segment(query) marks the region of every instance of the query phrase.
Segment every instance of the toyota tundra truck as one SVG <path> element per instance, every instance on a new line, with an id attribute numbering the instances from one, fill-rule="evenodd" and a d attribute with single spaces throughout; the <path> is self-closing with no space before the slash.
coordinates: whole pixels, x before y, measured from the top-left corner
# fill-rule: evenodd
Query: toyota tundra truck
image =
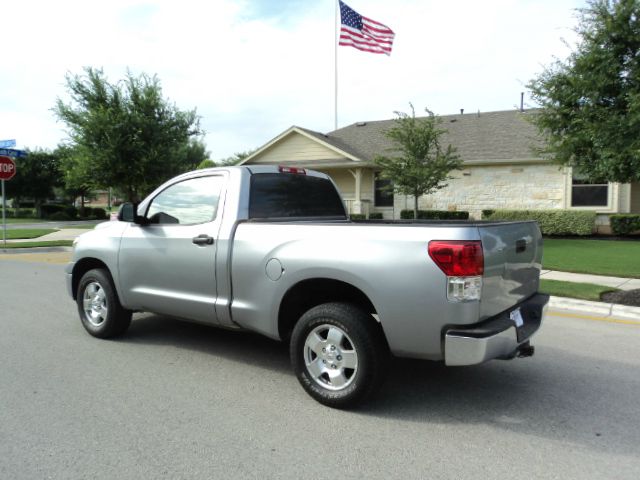
<path id="1" fill-rule="evenodd" d="M 531 336 L 540 328 L 549 296 L 538 293 L 542 254 L 542 237 L 536 222 L 426 221 L 351 221 L 335 184 L 326 174 L 299 168 L 275 166 L 242 166 L 197 170 L 169 180 L 138 204 L 123 204 L 116 221 L 106 222 L 76 238 L 72 260 L 65 268 L 67 289 L 76 303 L 82 325 L 93 337 L 108 338 L 123 334 L 130 325 L 133 312 L 145 311 L 229 329 L 252 331 L 289 344 L 292 367 L 303 388 L 317 401 L 335 408 L 349 408 L 363 401 L 381 386 L 391 355 L 445 362 L 449 366 L 473 365 L 496 359 L 532 356 Z"/>

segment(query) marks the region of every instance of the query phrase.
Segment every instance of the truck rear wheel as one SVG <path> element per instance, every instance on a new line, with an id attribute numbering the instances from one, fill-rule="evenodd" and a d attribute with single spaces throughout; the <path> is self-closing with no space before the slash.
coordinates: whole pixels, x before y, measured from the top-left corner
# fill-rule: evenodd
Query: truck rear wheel
<path id="1" fill-rule="evenodd" d="M 362 402 L 379 388 L 383 381 L 389 357 L 389 351 L 380 328 L 372 317 L 353 304 L 345 303 L 327 303 L 315 307 L 306 312 L 297 323 L 293 331 L 290 347 L 290 354 L 293 368 L 303 388 L 316 400 L 325 405 L 336 408 L 350 408 Z"/>
<path id="2" fill-rule="evenodd" d="M 122 334 L 128 329 L 131 321 L 132 312 L 123 308 L 119 301 L 111 276 L 106 269 L 93 269 L 85 273 L 79 283 L 76 299 L 79 314 L 84 328 L 93 336 L 100 338 L 108 338 Z"/>

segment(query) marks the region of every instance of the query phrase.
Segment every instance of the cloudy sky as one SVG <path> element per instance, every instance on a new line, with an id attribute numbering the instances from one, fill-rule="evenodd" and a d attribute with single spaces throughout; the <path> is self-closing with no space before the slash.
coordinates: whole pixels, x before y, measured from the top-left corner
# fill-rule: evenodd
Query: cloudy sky
<path id="1" fill-rule="evenodd" d="M 64 128 L 50 111 L 57 98 L 68 99 L 64 81 L 66 72 L 81 73 L 84 66 L 103 68 L 111 82 L 122 78 L 128 70 L 159 75 L 164 95 L 183 109 L 196 108 L 206 133 L 205 141 L 213 160 L 260 146 L 293 124 L 324 132 L 334 129 L 334 0 L 110 0 L 50 1 L 22 0 L 2 3 L 2 74 L 0 78 L 0 140 L 16 138 L 20 148 L 53 148 L 66 137 Z M 346 0 L 353 9 L 394 29 L 396 38 L 391 56 L 376 55 L 345 47 L 338 48 L 339 100 L 338 125 L 343 126 L 359 121 L 392 118 L 396 110 L 407 111 L 409 101 L 421 110 L 426 106 L 438 114 L 515 109 L 525 84 L 555 57 L 565 58 L 575 37 L 576 11 L 586 2 L 575 0 Z M 527 95 L 524 103 L 534 107 Z"/>

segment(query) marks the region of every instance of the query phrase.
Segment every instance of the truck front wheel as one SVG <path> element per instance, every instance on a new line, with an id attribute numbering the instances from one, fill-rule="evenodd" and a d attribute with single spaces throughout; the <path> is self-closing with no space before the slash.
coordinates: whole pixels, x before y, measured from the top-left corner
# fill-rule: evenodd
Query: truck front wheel
<path id="1" fill-rule="evenodd" d="M 80 280 L 76 297 L 78 311 L 84 328 L 93 336 L 100 338 L 107 338 L 119 335 L 125 332 L 130 325 L 132 313 L 121 306 L 111 276 L 106 269 L 93 269 L 85 273 Z"/>
<path id="2" fill-rule="evenodd" d="M 382 383 L 389 358 L 389 352 L 380 327 L 371 316 L 353 304 L 345 303 L 327 303 L 315 307 L 306 312 L 295 325 L 291 338 L 290 353 L 293 368 L 303 388 L 315 399 L 322 404 L 336 408 L 350 408 L 362 402 L 379 388 Z"/>

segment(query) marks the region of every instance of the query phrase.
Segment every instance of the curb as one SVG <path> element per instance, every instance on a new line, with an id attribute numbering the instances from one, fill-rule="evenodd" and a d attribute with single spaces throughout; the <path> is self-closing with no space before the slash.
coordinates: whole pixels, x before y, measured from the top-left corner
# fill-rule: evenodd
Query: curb
<path id="1" fill-rule="evenodd" d="M 550 296 L 549 307 L 558 310 L 585 310 L 595 315 L 606 317 L 616 317 L 640 321 L 640 307 L 631 306 L 609 303 L 598 302 L 574 299 L 562 297 Z"/>

